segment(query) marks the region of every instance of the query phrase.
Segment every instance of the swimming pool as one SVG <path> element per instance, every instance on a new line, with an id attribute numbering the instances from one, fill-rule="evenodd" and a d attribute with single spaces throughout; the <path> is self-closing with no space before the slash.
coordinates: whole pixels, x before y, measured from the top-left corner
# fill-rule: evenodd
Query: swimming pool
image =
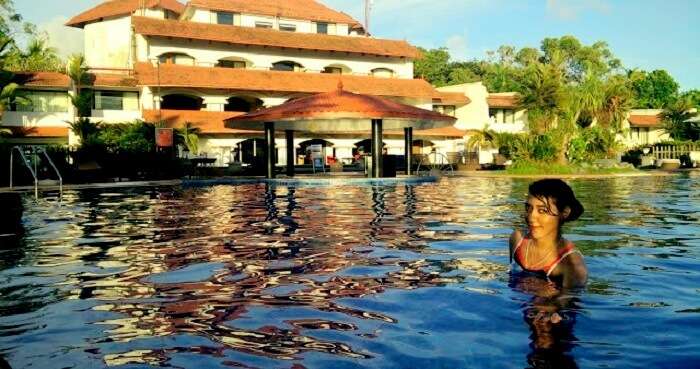
<path id="1" fill-rule="evenodd" d="M 0 356 L 14 368 L 170 367 L 175 368 L 419 368 L 632 367 L 687 368 L 700 363 L 700 175 L 686 174 L 675 176 L 569 181 L 587 210 L 581 219 L 564 230 L 585 254 L 591 277 L 587 289 L 558 306 L 564 320 L 556 325 L 537 321 L 537 312 L 559 303 L 549 300 L 538 281 L 509 276 L 506 240 L 514 224 L 522 224 L 523 203 L 528 180 L 452 178 L 426 184 L 311 186 L 248 184 L 194 188 L 175 187 L 68 191 L 60 205 L 56 198 L 24 200 L 23 237 L 0 237 Z"/>

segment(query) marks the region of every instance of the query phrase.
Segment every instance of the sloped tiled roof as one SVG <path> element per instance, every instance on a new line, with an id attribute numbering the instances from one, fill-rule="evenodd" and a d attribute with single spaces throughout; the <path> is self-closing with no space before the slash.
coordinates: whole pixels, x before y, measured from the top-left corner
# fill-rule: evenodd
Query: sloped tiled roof
<path id="1" fill-rule="evenodd" d="M 280 105 L 262 109 L 240 116 L 228 119 L 226 125 L 235 127 L 237 123 L 246 124 L 257 122 L 292 122 L 301 120 L 352 119 L 401 119 L 430 122 L 431 123 L 446 122 L 453 125 L 457 118 L 438 113 L 431 110 L 422 109 L 411 105 L 403 104 L 387 98 L 363 94 L 357 94 L 343 90 L 343 85 L 339 84 L 335 90 L 295 99 Z"/>
<path id="2" fill-rule="evenodd" d="M 181 110 L 164 110 L 160 110 L 160 117 L 169 128 L 182 128 L 187 121 L 200 129 L 201 134 L 238 134 L 261 133 L 259 132 L 226 128 L 224 125 L 224 120 L 241 115 L 246 113 L 238 112 L 193 111 Z M 143 119 L 150 122 L 158 121 L 159 115 L 158 110 L 143 110 Z"/>
<path id="3" fill-rule="evenodd" d="M 144 0 L 110 0 L 102 3 L 74 17 L 67 22 L 66 26 L 82 28 L 88 23 L 99 20 L 103 18 L 127 15 L 131 15 L 144 4 Z M 145 0 L 145 6 L 150 9 L 157 7 L 172 11 L 179 15 L 184 11 L 185 7 L 184 5 L 175 0 Z"/>
<path id="4" fill-rule="evenodd" d="M 14 75 L 13 81 L 21 86 L 35 88 L 52 88 L 69 90 L 71 86 L 71 80 L 66 74 L 55 72 L 19 72 Z M 136 88 L 138 85 L 137 80 L 132 76 L 121 74 L 101 73 L 91 74 L 89 83 L 85 86 L 117 88 Z"/>
<path id="5" fill-rule="evenodd" d="M 167 87 L 202 88 L 248 91 L 297 93 L 317 93 L 331 91 L 337 88 L 338 82 L 342 81 L 345 90 L 357 93 L 382 96 L 421 98 L 432 98 L 436 92 L 428 82 L 418 79 L 381 78 L 365 76 L 351 76 L 330 74 L 255 70 L 208 67 L 197 67 L 167 64 L 161 64 L 160 69 L 160 86 Z M 140 85 L 153 86 L 158 85 L 158 74 L 155 67 L 149 63 L 137 63 L 135 70 Z"/>
<path id="6" fill-rule="evenodd" d="M 655 115 L 637 115 L 633 114 L 629 116 L 628 120 L 631 126 L 650 127 L 657 126 L 661 125 L 662 121 L 661 116 L 657 114 Z"/>
<path id="7" fill-rule="evenodd" d="M 491 93 L 487 98 L 487 102 L 490 108 L 508 108 L 512 109 L 518 107 L 518 102 L 519 98 L 516 93 Z"/>
<path id="8" fill-rule="evenodd" d="M 26 127 L 18 126 L 0 126 L 0 128 L 5 129 L 9 129 L 13 135 L 21 137 L 43 137 L 47 138 L 52 137 L 68 137 L 69 132 L 69 128 L 65 126 Z"/>
<path id="9" fill-rule="evenodd" d="M 104 73 L 98 74 L 92 74 L 92 80 L 90 84 L 95 87 L 126 88 L 136 88 L 138 85 L 138 81 L 132 76 L 116 74 Z"/>
<path id="10" fill-rule="evenodd" d="M 14 82 L 21 86 L 40 88 L 58 88 L 68 90 L 71 85 L 71 80 L 67 75 L 56 72 L 19 72 L 14 75 L 13 82 Z"/>
<path id="11" fill-rule="evenodd" d="M 464 93 L 458 92 L 445 92 L 437 91 L 433 98 L 433 103 L 451 105 L 466 105 L 472 102 L 468 97 Z"/>
<path id="12" fill-rule="evenodd" d="M 286 32 L 270 29 L 201 23 L 197 22 L 169 20 L 165 20 L 143 17 L 133 17 L 132 21 L 136 33 L 147 36 L 155 36 L 220 42 L 237 45 L 246 45 L 303 50 L 343 52 L 393 57 L 417 58 L 421 56 L 420 51 L 405 41 L 378 39 L 363 37 L 340 36 L 310 33 L 292 32 Z"/>
<path id="13" fill-rule="evenodd" d="M 199 8 L 249 14 L 274 16 L 285 18 L 345 24 L 358 25 L 359 22 L 346 14 L 329 8 L 318 2 L 313 0 L 206 0 L 191 0 L 188 5 Z"/>
<path id="14" fill-rule="evenodd" d="M 467 133 L 467 131 L 461 130 L 453 126 L 448 127 L 436 128 L 429 129 L 419 130 L 413 130 L 413 137 L 424 137 L 428 136 L 433 137 L 438 137 L 459 138 L 464 137 Z M 403 135 L 403 132 L 395 131 L 387 131 L 388 134 L 398 134 Z"/>

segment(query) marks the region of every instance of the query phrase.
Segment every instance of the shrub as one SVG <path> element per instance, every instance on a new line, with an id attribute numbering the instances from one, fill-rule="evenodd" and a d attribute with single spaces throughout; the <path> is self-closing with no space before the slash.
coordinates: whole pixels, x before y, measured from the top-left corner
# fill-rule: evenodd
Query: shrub
<path id="1" fill-rule="evenodd" d="M 555 160 L 558 150 L 551 136 L 547 134 L 541 134 L 533 137 L 530 149 L 532 159 L 539 161 L 550 161 Z"/>

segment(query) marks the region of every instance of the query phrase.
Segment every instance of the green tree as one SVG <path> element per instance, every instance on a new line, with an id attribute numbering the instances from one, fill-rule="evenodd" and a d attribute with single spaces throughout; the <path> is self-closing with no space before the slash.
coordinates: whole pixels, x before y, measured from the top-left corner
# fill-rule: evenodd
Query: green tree
<path id="1" fill-rule="evenodd" d="M 519 96 L 519 105 L 528 110 L 528 119 L 530 126 L 530 130 L 536 133 L 542 133 L 547 130 L 556 126 L 562 109 L 562 101 L 566 98 L 565 91 L 564 77 L 560 66 L 557 62 L 546 64 L 538 62 L 529 66 L 525 71 L 522 81 L 521 93 Z"/>
<path id="2" fill-rule="evenodd" d="M 672 139 L 682 141 L 691 140 L 695 141 L 700 140 L 700 124 L 697 122 L 691 122 L 694 118 L 698 117 L 698 112 L 694 108 L 690 99 L 678 99 L 677 101 L 670 103 L 662 113 L 663 129 L 670 135 Z"/>
<path id="3" fill-rule="evenodd" d="M 700 109 L 700 90 L 696 89 L 694 89 L 685 92 L 681 94 L 680 98 L 689 100 L 692 105 L 693 106 L 697 109 Z"/>
<path id="4" fill-rule="evenodd" d="M 449 80 L 450 66 L 450 55 L 446 48 L 441 48 L 428 50 L 421 48 L 422 57 L 416 60 L 414 64 L 414 75 L 424 79 L 436 86 L 439 87 L 447 85 Z"/>
<path id="5" fill-rule="evenodd" d="M 63 63 L 54 48 L 48 46 L 46 40 L 41 38 L 33 38 L 29 43 L 25 51 L 20 50 L 14 46 L 9 54 L 5 65 L 8 70 L 19 72 L 23 71 L 26 72 L 51 71 L 59 72 L 64 70 Z"/>
<path id="6" fill-rule="evenodd" d="M 666 70 L 655 70 L 650 73 L 642 71 L 630 71 L 628 74 L 632 84 L 632 89 L 636 103 L 634 107 L 640 108 L 663 109 L 678 98 L 679 92 L 679 85 L 671 75 Z"/>
<path id="7" fill-rule="evenodd" d="M 543 55 L 542 59 L 546 63 L 552 62 L 555 58 L 560 60 L 563 64 L 567 81 L 577 82 L 583 80 L 588 72 L 592 70 L 601 75 L 605 75 L 621 68 L 621 61 L 614 56 L 607 43 L 600 41 L 590 45 L 583 45 L 578 39 L 573 36 L 568 35 L 557 38 L 546 38 L 542 41 L 541 48 Z"/>
<path id="8" fill-rule="evenodd" d="M 70 57 L 66 66 L 66 74 L 70 77 L 72 84 L 74 93 L 71 97 L 71 101 L 76 110 L 77 117 L 88 117 L 91 115 L 92 103 L 92 92 L 88 90 L 84 90 L 83 87 L 89 83 L 91 78 L 86 63 L 84 55 L 80 54 L 77 54 Z"/>
<path id="9" fill-rule="evenodd" d="M 199 137 L 200 129 L 196 127 L 190 122 L 186 122 L 183 127 L 177 130 L 177 136 L 180 143 L 184 144 L 190 153 L 197 155 L 199 152 Z"/>

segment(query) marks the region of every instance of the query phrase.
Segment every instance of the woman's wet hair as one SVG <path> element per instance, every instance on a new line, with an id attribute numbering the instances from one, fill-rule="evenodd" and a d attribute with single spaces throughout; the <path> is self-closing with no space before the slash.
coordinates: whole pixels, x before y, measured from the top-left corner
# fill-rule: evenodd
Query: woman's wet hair
<path id="1" fill-rule="evenodd" d="M 570 211 L 569 215 L 562 220 L 565 222 L 573 221 L 579 218 L 584 211 L 582 204 L 576 198 L 570 186 L 560 179 L 544 179 L 532 183 L 529 187 L 529 194 L 534 197 L 542 201 L 547 206 L 547 212 L 553 215 L 560 215 L 552 210 L 550 203 L 550 198 L 553 202 L 559 212 L 569 206 Z"/>

